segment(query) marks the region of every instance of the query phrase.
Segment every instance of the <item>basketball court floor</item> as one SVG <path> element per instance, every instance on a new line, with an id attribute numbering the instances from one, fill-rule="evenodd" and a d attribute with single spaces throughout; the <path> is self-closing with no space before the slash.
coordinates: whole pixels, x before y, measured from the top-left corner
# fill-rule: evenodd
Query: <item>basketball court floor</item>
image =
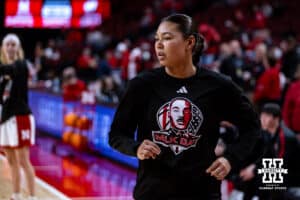
<path id="1" fill-rule="evenodd" d="M 37 196 L 39 200 L 132 200 L 132 193 L 135 182 L 135 170 L 108 160 L 99 156 L 75 151 L 68 146 L 57 142 L 56 140 L 46 137 L 37 137 L 37 144 L 31 148 L 31 160 L 37 176 L 36 183 Z M 11 177 L 9 167 L 6 158 L 1 153 L 0 158 L 0 200 L 9 200 L 10 194 L 12 193 L 11 184 Z M 28 195 L 24 178 L 22 178 L 22 192 L 25 197 Z"/>

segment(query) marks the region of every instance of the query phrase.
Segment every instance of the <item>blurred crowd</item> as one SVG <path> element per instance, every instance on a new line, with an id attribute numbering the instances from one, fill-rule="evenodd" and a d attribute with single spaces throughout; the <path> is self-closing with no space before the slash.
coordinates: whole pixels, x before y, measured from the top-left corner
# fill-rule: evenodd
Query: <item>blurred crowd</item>
<path id="1" fill-rule="evenodd" d="M 201 2 L 195 1 L 158 0 L 148 3 L 140 3 L 135 7 L 144 6 L 131 14 L 140 16 L 133 19 L 125 15 L 122 20 L 116 19 L 116 27 L 121 22 L 124 30 L 119 33 L 112 33 L 104 28 L 93 28 L 86 30 L 62 30 L 59 36 L 50 38 L 46 41 L 36 41 L 33 57 L 28 60 L 31 70 L 31 76 L 30 87 L 46 88 L 57 93 L 62 93 L 66 100 L 80 100 L 81 92 L 86 91 L 93 93 L 97 102 L 117 104 L 128 81 L 143 71 L 160 66 L 155 57 L 153 46 L 156 27 L 162 17 L 174 12 L 181 12 L 191 14 L 197 23 L 198 31 L 206 38 L 206 49 L 201 57 L 199 66 L 228 75 L 246 92 L 259 111 L 266 102 L 278 103 L 283 109 L 283 116 L 285 123 L 295 131 L 300 133 L 300 129 L 295 122 L 300 120 L 299 108 L 299 78 L 300 48 L 298 43 L 299 35 L 299 30 L 290 24 L 281 24 L 295 14 L 294 7 L 297 1 L 257 1 L 241 0 L 205 1 Z M 123 12 L 134 11 L 128 4 L 127 7 L 122 8 Z M 287 27 L 273 30 L 274 24 Z M 204 6 L 207 11 L 201 12 Z M 212 17 L 211 13 L 218 13 Z M 128 6 L 131 10 L 126 9 Z"/>
<path id="2" fill-rule="evenodd" d="M 258 107 L 267 101 L 283 103 L 283 99 L 288 88 L 297 76 L 296 69 L 299 61 L 298 32 L 287 29 L 283 32 L 273 33 L 268 25 L 279 17 L 286 15 L 289 11 L 288 7 L 280 4 L 280 1 L 256 1 L 246 5 L 245 1 L 216 1 L 207 6 L 207 10 L 214 13 L 221 9 L 226 10 L 219 13 L 221 17 L 212 17 L 206 12 L 199 12 L 195 7 L 200 3 L 196 1 L 162 0 L 156 0 L 151 3 L 145 4 L 145 8 L 137 19 L 132 20 L 127 29 L 132 32 L 124 33 L 122 38 L 117 34 L 106 33 L 100 28 L 95 28 L 88 30 L 64 30 L 61 35 L 53 38 L 48 38 L 48 41 L 37 41 L 31 60 L 32 76 L 31 87 L 38 87 L 44 86 L 58 92 L 62 92 L 67 84 L 80 84 L 84 90 L 88 90 L 95 93 L 99 102 L 118 103 L 126 82 L 141 72 L 158 66 L 153 49 L 153 43 L 156 25 L 162 17 L 174 12 L 184 12 L 192 15 L 197 22 L 198 30 L 206 39 L 206 50 L 200 61 L 199 65 L 225 74 L 229 76 L 248 93 Z M 72 73 L 64 71 L 70 67 L 75 69 Z"/>
<path id="3" fill-rule="evenodd" d="M 116 23 L 128 23 L 128 27 L 123 25 L 124 29 L 131 32 L 123 32 L 122 36 L 118 33 L 109 33 L 103 28 L 93 28 L 86 30 L 63 30 L 60 35 L 55 38 L 50 38 L 46 41 L 37 41 L 32 58 L 28 60 L 31 73 L 30 87 L 48 89 L 56 93 L 62 93 L 66 100 L 80 100 L 81 93 L 85 91 L 94 94 L 96 102 L 114 104 L 118 103 L 128 80 L 132 79 L 139 73 L 159 66 L 155 57 L 153 45 L 156 27 L 162 17 L 174 12 L 182 12 L 193 16 L 197 23 L 198 31 L 206 38 L 206 49 L 200 60 L 199 66 L 207 68 L 230 76 L 248 95 L 259 111 L 264 103 L 271 102 L 281 105 L 283 109 L 283 117 L 286 124 L 296 132 L 300 132 L 300 128 L 296 121 L 300 118 L 299 86 L 300 72 L 300 47 L 298 43 L 299 31 L 291 29 L 290 25 L 282 29 L 274 29 L 274 22 L 278 26 L 285 26 L 281 22 L 290 16 L 294 16 L 294 7 L 298 2 L 293 0 L 285 4 L 280 0 L 271 1 L 267 0 L 263 1 L 235 0 L 206 1 L 200 2 L 191 0 L 187 1 L 173 0 L 158 0 L 136 5 L 145 7 L 139 10 L 140 16 L 134 19 L 125 15 L 134 9 L 127 10 L 124 6 L 123 21 L 116 19 Z M 218 12 L 216 16 L 209 14 Z M 206 12 L 200 10 L 205 8 Z"/>

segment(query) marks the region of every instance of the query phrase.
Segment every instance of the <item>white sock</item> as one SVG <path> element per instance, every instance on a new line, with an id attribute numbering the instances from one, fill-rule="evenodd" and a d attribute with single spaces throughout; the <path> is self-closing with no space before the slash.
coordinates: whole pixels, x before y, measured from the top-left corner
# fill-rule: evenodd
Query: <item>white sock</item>
<path id="1" fill-rule="evenodd" d="M 21 193 L 13 193 L 11 198 L 14 200 L 22 200 L 22 198 Z"/>

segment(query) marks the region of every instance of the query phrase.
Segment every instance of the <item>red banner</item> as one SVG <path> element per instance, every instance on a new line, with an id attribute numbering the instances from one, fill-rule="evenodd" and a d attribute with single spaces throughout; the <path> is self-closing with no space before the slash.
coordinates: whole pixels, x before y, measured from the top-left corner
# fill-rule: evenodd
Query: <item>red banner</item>
<path id="1" fill-rule="evenodd" d="M 110 0 L 59 0 L 55 1 L 45 0 L 12 0 L 10 1 L 6 1 L 5 6 L 5 27 L 24 28 L 81 28 L 99 26 L 102 22 L 102 20 L 110 16 L 111 13 L 110 8 Z"/>

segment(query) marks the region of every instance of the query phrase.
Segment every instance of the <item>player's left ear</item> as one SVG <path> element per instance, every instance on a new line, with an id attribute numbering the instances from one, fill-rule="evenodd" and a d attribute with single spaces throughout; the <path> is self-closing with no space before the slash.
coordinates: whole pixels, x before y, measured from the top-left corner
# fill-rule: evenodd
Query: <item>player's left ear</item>
<path id="1" fill-rule="evenodd" d="M 195 41 L 196 43 L 195 38 L 195 37 L 191 35 L 192 36 L 189 36 L 186 40 L 186 50 L 191 50 L 192 51 L 195 45 Z"/>

